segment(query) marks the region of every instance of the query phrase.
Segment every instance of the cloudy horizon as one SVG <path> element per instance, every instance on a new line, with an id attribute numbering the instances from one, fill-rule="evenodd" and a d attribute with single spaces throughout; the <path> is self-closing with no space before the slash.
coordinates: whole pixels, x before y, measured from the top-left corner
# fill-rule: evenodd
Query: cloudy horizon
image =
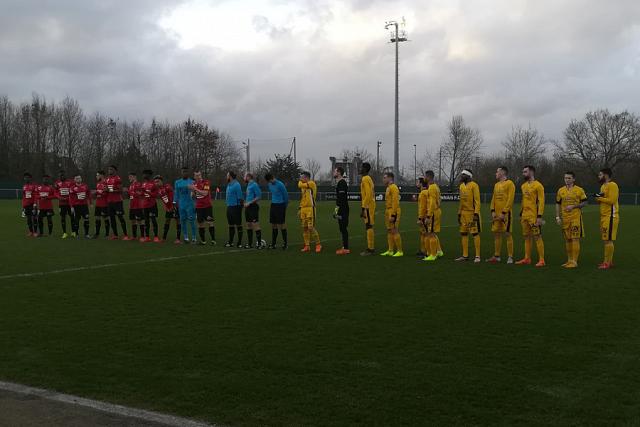
<path id="1" fill-rule="evenodd" d="M 513 125 L 535 126 L 549 138 L 560 139 L 569 121 L 597 108 L 640 112 L 640 2 L 619 0 L 614 5 L 592 1 L 410 1 L 384 2 L 375 0 L 323 1 L 249 0 L 243 2 L 192 0 L 48 2 L 8 0 L 0 20 L 0 92 L 19 102 L 29 100 L 33 91 L 57 102 L 68 95 L 78 100 L 87 114 L 95 111 L 130 120 L 198 118 L 238 139 L 254 139 L 252 158 L 265 157 L 271 152 L 288 152 L 288 142 L 268 140 L 297 136 L 299 159 L 316 158 L 328 166 L 328 157 L 349 146 L 361 146 L 375 153 L 376 140 L 383 140 L 382 155 L 391 162 L 393 150 L 394 51 L 384 27 L 385 20 L 406 18 L 410 41 L 400 46 L 401 166 L 413 161 L 413 143 L 420 152 L 437 147 L 446 133 L 446 122 L 455 114 L 462 114 L 469 125 L 480 129 L 485 139 L 485 152 L 498 151 L 501 141 Z"/>

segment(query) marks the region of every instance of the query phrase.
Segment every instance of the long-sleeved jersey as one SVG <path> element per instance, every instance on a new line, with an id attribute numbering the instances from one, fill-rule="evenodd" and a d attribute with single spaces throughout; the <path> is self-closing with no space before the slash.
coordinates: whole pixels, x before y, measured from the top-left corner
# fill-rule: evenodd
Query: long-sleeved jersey
<path id="1" fill-rule="evenodd" d="M 306 182 L 300 181 L 298 183 L 298 187 L 301 191 L 300 208 L 315 208 L 316 199 L 317 193 L 317 187 L 315 182 L 310 180 Z"/>
<path id="2" fill-rule="evenodd" d="M 348 186 L 344 178 L 338 181 L 336 187 L 336 205 L 338 208 L 338 214 L 345 212 L 349 210 L 348 199 Z"/>
<path id="3" fill-rule="evenodd" d="M 52 201 L 55 197 L 55 189 L 53 186 L 46 184 L 41 184 L 36 186 L 35 191 L 35 197 L 37 201 L 38 208 L 41 210 L 46 210 L 53 209 L 53 205 Z"/>
<path id="4" fill-rule="evenodd" d="M 428 210 L 429 198 L 428 193 L 428 189 L 422 189 L 418 196 L 418 220 L 424 220 L 427 218 Z"/>
<path id="5" fill-rule="evenodd" d="M 392 214 L 392 215 L 398 212 L 400 207 L 400 192 L 398 187 L 395 183 L 391 183 L 393 184 L 388 185 L 385 194 L 385 210 Z"/>
<path id="6" fill-rule="evenodd" d="M 610 217 L 614 218 L 619 217 L 619 205 L 618 201 L 619 195 L 619 190 L 618 186 L 615 182 L 611 181 L 610 182 L 603 184 L 600 189 L 600 194 L 603 196 L 596 199 L 600 206 L 600 213 L 601 217 Z"/>
<path id="7" fill-rule="evenodd" d="M 459 208 L 458 213 L 465 212 L 472 212 L 476 214 L 480 214 L 480 193 L 478 183 L 471 181 L 467 183 L 461 183 L 459 188 L 460 200 Z"/>
<path id="8" fill-rule="evenodd" d="M 174 188 L 174 203 L 178 205 L 182 209 L 194 209 L 194 202 L 192 194 L 192 191 L 190 187 L 194 184 L 194 180 L 189 178 L 185 179 L 179 179 L 175 181 Z"/>
<path id="9" fill-rule="evenodd" d="M 506 215 L 512 210 L 515 196 L 515 184 L 510 179 L 506 179 L 503 181 L 499 181 L 495 183 L 491 203 L 491 212 L 501 213 Z"/>
<path id="10" fill-rule="evenodd" d="M 288 204 L 289 200 L 288 193 L 286 187 L 282 181 L 275 179 L 274 182 L 268 182 L 268 188 L 271 194 L 271 202 L 274 204 Z"/>
<path id="11" fill-rule="evenodd" d="M 440 208 L 441 202 L 441 195 L 439 186 L 434 183 L 430 183 L 427 192 L 428 196 L 427 213 L 427 217 L 433 217 Z"/>
<path id="12" fill-rule="evenodd" d="M 522 201 L 521 216 L 523 219 L 532 220 L 542 216 L 544 212 L 545 202 L 544 188 L 540 182 L 536 180 L 524 182 L 521 187 L 522 193 Z"/>
<path id="13" fill-rule="evenodd" d="M 362 179 L 360 187 L 361 193 L 361 200 L 362 198 L 361 204 L 362 208 L 371 208 L 375 207 L 375 197 L 374 184 L 372 178 L 368 175 L 364 175 Z"/>

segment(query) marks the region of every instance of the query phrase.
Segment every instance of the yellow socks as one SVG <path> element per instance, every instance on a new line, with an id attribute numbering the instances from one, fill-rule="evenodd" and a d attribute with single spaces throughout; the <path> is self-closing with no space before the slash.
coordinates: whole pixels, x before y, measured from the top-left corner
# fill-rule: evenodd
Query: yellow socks
<path id="1" fill-rule="evenodd" d="M 614 252 L 614 243 L 612 242 L 606 242 L 604 246 L 604 262 L 610 264 L 612 263 L 612 260 Z"/>
<path id="2" fill-rule="evenodd" d="M 435 237 L 435 239 L 437 243 L 437 249 L 438 251 L 442 251 L 442 249 L 439 238 L 436 234 Z"/>
<path id="3" fill-rule="evenodd" d="M 371 250 L 375 249 L 374 248 L 374 232 L 373 228 L 369 228 L 366 233 L 367 235 L 367 248 Z"/>
<path id="4" fill-rule="evenodd" d="M 478 257 L 480 256 L 481 243 L 479 234 L 473 236 L 475 252 L 475 256 Z"/>
<path id="5" fill-rule="evenodd" d="M 462 235 L 461 238 L 462 252 L 463 257 L 468 257 L 468 235 Z"/>
<path id="6" fill-rule="evenodd" d="M 573 245 L 572 251 L 573 261 L 577 263 L 579 257 L 580 251 L 580 241 L 579 239 L 575 239 L 574 241 L 573 239 Z"/>
<path id="7" fill-rule="evenodd" d="M 400 233 L 397 233 L 393 235 L 393 240 L 395 244 L 395 247 L 398 252 L 403 252 L 402 243 L 402 241 Z"/>
<path id="8" fill-rule="evenodd" d="M 539 260 L 544 261 L 545 256 L 544 251 L 544 243 L 542 237 L 538 237 L 540 238 L 536 239 L 536 248 L 538 253 L 539 259 Z"/>
<path id="9" fill-rule="evenodd" d="M 429 238 L 429 255 L 434 256 L 438 255 L 437 254 L 438 248 L 438 238 L 436 237 L 431 237 L 433 238 Z"/>
<path id="10" fill-rule="evenodd" d="M 390 252 L 394 252 L 394 238 L 393 234 L 389 233 L 387 233 L 388 251 Z"/>
<path id="11" fill-rule="evenodd" d="M 565 244 L 567 254 L 568 262 L 572 262 L 574 261 L 573 252 L 573 241 L 566 241 Z"/>
<path id="12" fill-rule="evenodd" d="M 313 238 L 317 244 L 320 244 L 320 237 L 318 232 L 315 228 L 311 233 L 311 234 Z"/>
<path id="13" fill-rule="evenodd" d="M 501 255 L 502 243 L 502 235 L 498 234 L 494 236 L 494 256 L 498 257 Z"/>
<path id="14" fill-rule="evenodd" d="M 526 237 L 525 240 L 525 259 L 531 259 L 531 254 L 532 248 L 531 239 L 530 237 Z"/>
<path id="15" fill-rule="evenodd" d="M 426 255 L 429 249 L 429 241 L 428 237 L 422 234 L 420 234 L 420 251 Z"/>
<path id="16" fill-rule="evenodd" d="M 305 247 L 310 245 L 310 230 L 309 232 L 306 228 L 303 232 L 303 237 Z"/>
<path id="17" fill-rule="evenodd" d="M 507 242 L 507 252 L 509 257 L 513 257 L 514 255 L 514 244 L 513 237 L 510 233 L 506 238 Z"/>

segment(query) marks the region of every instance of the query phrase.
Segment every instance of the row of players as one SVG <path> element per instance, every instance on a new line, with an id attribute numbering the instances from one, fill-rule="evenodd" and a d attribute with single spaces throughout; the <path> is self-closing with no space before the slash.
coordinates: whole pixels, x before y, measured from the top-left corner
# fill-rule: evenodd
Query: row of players
<path id="1" fill-rule="evenodd" d="M 130 218 L 133 237 L 128 236 L 122 200 L 122 183 L 115 166 L 109 166 L 107 175 L 100 171 L 96 177 L 95 203 L 96 237 L 100 235 L 101 224 L 104 219 L 106 235 L 118 240 L 118 221 L 124 234 L 123 240 L 135 239 L 140 230 L 140 241 L 151 241 L 151 229 L 156 242 L 165 241 L 173 219 L 176 223 L 176 243 L 181 243 L 180 234 L 184 236 L 185 242 L 205 244 L 205 234 L 208 227 L 211 244 L 215 244 L 215 231 L 211 200 L 211 185 L 197 170 L 191 178 L 188 168 L 182 169 L 182 178 L 175 182 L 175 189 L 148 170 L 143 171 L 143 181 L 139 182 L 135 173 L 129 173 Z M 545 265 L 542 231 L 545 203 L 543 186 L 535 177 L 535 167 L 528 165 L 523 168 L 522 201 L 520 216 L 525 249 L 523 259 L 514 262 L 513 236 L 515 185 L 509 178 L 507 167 L 498 167 L 491 205 L 491 228 L 494 235 L 494 256 L 486 261 L 493 263 L 501 262 L 502 243 L 506 240 L 508 264 L 531 264 L 533 245 L 538 250 L 537 268 Z M 89 207 L 93 194 L 78 174 L 73 181 L 67 180 L 63 172 L 53 185 L 47 175 L 39 185 L 32 184 L 32 176 L 26 172 L 23 190 L 23 212 L 26 217 L 30 235 L 42 235 L 45 217 L 50 235 L 53 229 L 53 200 L 58 198 L 63 230 L 63 239 L 67 237 L 66 216 L 72 216 L 72 236 L 78 236 L 80 218 L 84 220 L 85 237 L 89 238 Z M 226 200 L 229 235 L 226 247 L 233 247 L 236 234 L 239 240 L 235 246 L 242 247 L 242 211 L 244 207 L 248 241 L 244 247 L 252 247 L 254 232 L 258 249 L 266 246 L 259 223 L 259 205 L 261 190 L 251 173 L 245 174 L 246 190 L 244 195 L 235 173 L 229 171 L 227 178 Z M 563 267 L 576 268 L 580 249 L 580 239 L 584 237 L 582 209 L 587 204 L 587 197 L 583 189 L 575 185 L 575 173 L 567 172 L 564 177 L 566 185 L 558 190 L 556 201 L 556 222 L 562 227 L 568 258 Z M 421 248 L 425 261 L 433 262 L 443 255 L 438 236 L 441 221 L 440 192 L 432 171 L 427 171 L 419 181 L 418 214 Z M 474 182 L 472 170 L 464 169 L 460 175 L 458 221 L 460 228 L 462 255 L 455 260 L 461 262 L 469 260 L 469 235 L 473 240 L 475 252 L 474 262 L 480 262 L 480 233 L 482 228 L 480 194 L 479 186 Z M 619 219 L 618 204 L 618 186 L 611 180 L 612 170 L 605 168 L 599 172 L 600 192 L 592 196 L 600 206 L 600 232 L 605 248 L 605 257 L 599 268 L 606 269 L 611 266 Z M 402 241 L 399 229 L 401 216 L 400 192 L 392 173 L 386 173 L 383 179 L 386 187 L 384 216 L 388 248 L 381 256 L 403 257 Z M 304 252 L 311 252 L 311 240 L 315 241 L 315 251 L 320 252 L 322 247 L 316 226 L 316 206 L 317 188 L 307 172 L 302 172 L 299 183 L 301 198 L 298 214 L 303 230 Z M 271 248 L 275 248 L 279 230 L 287 248 L 286 209 L 289 203 L 285 185 L 268 173 L 266 178 L 271 195 L 270 220 L 272 227 Z M 367 249 L 360 254 L 366 256 L 375 254 L 374 233 L 376 203 L 373 182 L 369 174 L 371 166 L 364 162 L 361 171 L 361 217 L 364 221 L 367 238 Z M 348 233 L 349 217 L 348 187 L 341 167 L 333 171 L 336 179 L 336 206 L 334 215 L 342 235 L 342 247 L 335 252 L 339 255 L 350 254 Z M 161 199 L 165 212 L 164 236 L 159 238 L 156 199 Z M 196 219 L 198 224 L 199 240 L 196 235 Z"/>

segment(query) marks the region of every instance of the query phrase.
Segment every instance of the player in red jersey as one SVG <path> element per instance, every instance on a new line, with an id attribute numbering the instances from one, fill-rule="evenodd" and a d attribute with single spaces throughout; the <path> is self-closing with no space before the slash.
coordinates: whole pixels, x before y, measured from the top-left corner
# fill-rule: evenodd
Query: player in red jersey
<path id="1" fill-rule="evenodd" d="M 138 227 L 140 227 L 140 231 L 141 239 L 144 240 L 143 220 L 142 199 L 144 197 L 142 193 L 142 184 L 137 179 L 137 172 L 129 172 L 128 176 L 129 184 L 128 190 L 129 204 L 129 219 L 131 224 L 132 234 L 131 238 L 126 237 L 122 240 L 136 240 L 138 237 Z"/>
<path id="2" fill-rule="evenodd" d="M 108 167 L 108 175 L 105 180 L 108 194 L 107 196 L 108 210 L 110 220 L 111 230 L 113 234 L 111 238 L 113 240 L 118 240 L 118 229 L 116 221 L 116 216 L 120 223 L 124 236 L 123 240 L 129 240 L 127 230 L 126 222 L 124 218 L 124 214 L 122 194 L 122 182 L 120 176 L 117 175 L 117 168 L 114 164 Z"/>
<path id="3" fill-rule="evenodd" d="M 64 170 L 59 170 L 59 179 L 55 181 L 54 185 L 56 192 L 56 197 L 58 200 L 59 211 L 60 215 L 61 225 L 63 233 L 62 237 L 63 239 L 68 237 L 67 230 L 67 216 L 72 220 L 71 208 L 69 201 L 69 195 L 70 187 L 74 184 L 73 180 L 67 179 L 66 174 Z"/>
<path id="4" fill-rule="evenodd" d="M 38 234 L 36 214 L 36 201 L 35 196 L 36 186 L 32 181 L 32 174 L 26 171 L 23 176 L 24 183 L 22 189 L 22 216 L 27 218 L 28 233 L 27 237 L 36 237 Z"/>
<path id="5" fill-rule="evenodd" d="M 101 170 L 96 173 L 95 207 L 94 211 L 95 231 L 94 238 L 99 238 L 103 220 L 105 225 L 105 237 L 109 238 L 110 231 L 110 227 L 108 205 L 108 194 L 107 185 L 105 179 L 105 172 Z"/>
<path id="6" fill-rule="evenodd" d="M 171 224 L 171 221 L 175 219 L 176 229 L 176 239 L 174 243 L 179 244 L 181 243 L 180 236 L 181 238 L 181 232 L 179 220 L 179 216 L 177 213 L 177 209 L 173 201 L 173 189 L 170 184 L 163 184 L 163 176 L 157 175 L 153 178 L 157 188 L 158 199 L 159 198 L 163 206 L 165 213 L 165 220 L 162 240 L 166 241 Z"/>
<path id="7" fill-rule="evenodd" d="M 81 175 L 79 174 L 74 177 L 74 184 L 70 189 L 69 200 L 71 208 L 72 218 L 72 236 L 78 238 L 79 238 L 79 225 L 80 219 L 83 219 L 84 234 L 86 239 L 91 239 L 91 235 L 89 233 L 89 206 L 91 203 L 91 192 L 89 186 L 83 182 Z"/>
<path id="8" fill-rule="evenodd" d="M 36 186 L 35 193 L 35 197 L 37 202 L 38 220 L 38 228 L 40 232 L 39 236 L 44 237 L 44 218 L 47 218 L 48 234 L 50 237 L 53 232 L 53 218 L 54 214 L 53 205 L 53 200 L 55 197 L 56 190 L 51 184 L 51 179 L 50 175 L 44 174 L 42 180 L 42 184 Z"/>
<path id="9" fill-rule="evenodd" d="M 153 170 L 145 169 L 143 173 L 142 192 L 143 196 L 142 203 L 144 222 L 144 230 L 146 230 L 145 239 L 146 242 L 151 241 L 150 236 L 150 227 L 153 226 L 153 230 L 154 236 L 153 241 L 157 243 L 161 241 L 158 234 L 158 224 L 157 220 L 158 212 L 157 204 L 158 190 L 156 185 L 152 178 L 153 174 Z"/>
<path id="10" fill-rule="evenodd" d="M 193 186 L 193 190 L 195 194 L 196 200 L 195 204 L 196 210 L 196 215 L 199 231 L 200 240 L 199 244 L 203 245 L 206 244 L 205 229 L 208 227 L 211 240 L 210 245 L 216 245 L 214 219 L 211 198 L 210 181 L 203 178 L 201 171 L 194 171 L 194 178 L 195 182 Z"/>

